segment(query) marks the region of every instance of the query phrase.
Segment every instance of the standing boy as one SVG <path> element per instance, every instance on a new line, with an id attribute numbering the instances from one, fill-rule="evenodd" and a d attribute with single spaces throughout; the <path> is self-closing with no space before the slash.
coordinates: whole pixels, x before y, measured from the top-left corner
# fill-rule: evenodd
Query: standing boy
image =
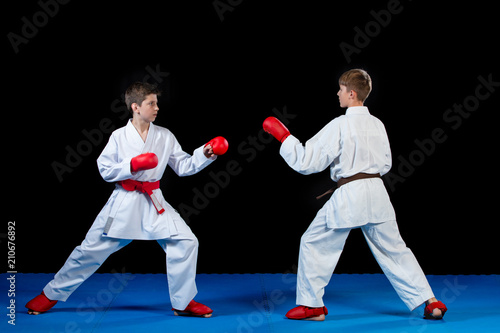
<path id="1" fill-rule="evenodd" d="M 389 171 L 392 164 L 390 147 L 385 128 L 381 121 L 371 115 L 363 103 L 371 91 L 371 78 L 365 70 L 354 69 L 344 73 L 339 80 L 340 89 L 338 95 L 341 107 L 347 108 L 346 114 L 334 119 L 303 146 L 280 121 L 273 117 L 266 118 L 263 125 L 266 131 L 282 142 L 280 154 L 291 168 L 304 175 L 320 172 L 330 167 L 331 178 L 337 183 L 337 188 L 329 200 L 320 210 L 301 239 L 297 280 L 297 306 L 285 315 L 291 319 L 323 320 L 328 313 L 322 299 L 324 290 L 330 279 L 338 261 L 350 230 L 354 228 L 361 228 L 371 250 L 380 266 L 402 300 L 411 311 L 425 303 L 424 317 L 431 319 L 441 319 L 447 309 L 445 305 L 436 299 L 413 253 L 406 246 L 399 233 L 393 208 L 381 177 Z"/>
<path id="2" fill-rule="evenodd" d="M 198 240 L 178 213 L 165 200 L 159 187 L 159 182 L 168 164 L 180 176 L 192 175 L 202 170 L 227 150 L 227 141 L 220 136 L 193 151 L 192 156 L 184 152 L 173 134 L 167 129 L 153 124 L 159 110 L 157 97 L 161 93 L 156 87 L 148 83 L 136 82 L 127 89 L 124 100 L 133 117 L 125 126 L 113 132 L 107 144 L 97 161 L 99 172 L 106 182 L 116 182 L 116 186 L 108 201 L 97 217 L 81 245 L 75 248 L 62 268 L 46 286 L 42 293 L 26 304 L 29 314 L 37 314 L 47 311 L 59 301 L 64 301 L 89 277 L 96 271 L 109 255 L 121 249 L 135 239 L 144 240 L 156 240 L 166 253 L 166 261 L 168 285 L 172 307 L 176 315 L 186 315 L 210 317 L 212 312 L 210 308 L 193 300 L 197 292 L 195 281 L 198 246 Z"/>

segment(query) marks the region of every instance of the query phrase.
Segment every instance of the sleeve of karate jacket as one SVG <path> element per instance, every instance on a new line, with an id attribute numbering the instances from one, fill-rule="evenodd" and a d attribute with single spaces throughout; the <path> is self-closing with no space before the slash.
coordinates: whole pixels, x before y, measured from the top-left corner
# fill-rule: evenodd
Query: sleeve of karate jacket
<path id="1" fill-rule="evenodd" d="M 334 119 L 312 138 L 306 142 L 305 146 L 295 137 L 291 135 L 284 141 L 280 149 L 280 154 L 291 168 L 299 173 L 306 175 L 321 172 L 331 165 L 340 154 L 340 130 L 338 122 Z"/>
<path id="2" fill-rule="evenodd" d="M 180 145 L 174 135 L 172 133 L 172 140 L 170 140 L 171 148 L 171 154 L 169 158 L 168 164 L 174 171 L 177 175 L 182 177 L 192 175 L 197 173 L 203 169 L 211 163 L 216 159 L 215 154 L 212 158 L 207 158 L 203 153 L 204 145 L 194 150 L 193 155 L 191 155 L 183 151 Z"/>
<path id="3" fill-rule="evenodd" d="M 131 178 L 132 174 L 130 166 L 131 158 L 127 158 L 120 160 L 118 158 L 118 147 L 115 135 L 111 135 L 108 143 L 101 154 L 97 160 L 98 168 L 101 175 L 105 181 L 110 182 L 115 182 L 125 180 Z"/>

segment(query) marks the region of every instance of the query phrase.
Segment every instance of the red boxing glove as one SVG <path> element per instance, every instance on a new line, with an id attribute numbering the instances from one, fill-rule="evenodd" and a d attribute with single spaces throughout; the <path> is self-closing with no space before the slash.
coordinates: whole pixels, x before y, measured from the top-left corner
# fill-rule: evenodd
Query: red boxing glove
<path id="1" fill-rule="evenodd" d="M 222 155 L 226 153 L 228 149 L 228 144 L 227 140 L 223 137 L 222 136 L 218 136 L 209 141 L 205 146 L 210 145 L 215 155 Z"/>
<path id="2" fill-rule="evenodd" d="M 131 171 L 134 172 L 151 169 L 156 167 L 158 164 L 158 157 L 153 153 L 145 153 L 132 158 L 130 165 L 131 163 Z"/>
<path id="3" fill-rule="evenodd" d="M 267 117 L 263 123 L 263 127 L 266 132 L 272 135 L 278 140 L 282 143 L 290 134 L 290 132 L 277 118 L 273 117 Z"/>

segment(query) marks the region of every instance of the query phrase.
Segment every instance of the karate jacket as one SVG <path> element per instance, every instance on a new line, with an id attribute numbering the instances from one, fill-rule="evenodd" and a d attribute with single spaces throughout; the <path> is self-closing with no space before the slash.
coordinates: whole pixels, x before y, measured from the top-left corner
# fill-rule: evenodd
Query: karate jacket
<path id="1" fill-rule="evenodd" d="M 99 171 L 104 180 L 108 182 L 116 182 L 128 179 L 144 182 L 152 182 L 160 180 L 167 166 L 171 167 L 178 176 L 186 176 L 195 174 L 215 160 L 216 156 L 208 159 L 203 153 L 203 145 L 195 150 L 192 155 L 184 152 L 173 134 L 167 129 L 150 123 L 148 134 L 145 143 L 131 121 L 130 119 L 127 125 L 114 131 L 97 161 Z M 138 239 L 143 240 L 164 239 L 178 234 L 177 229 L 177 223 L 185 223 L 171 205 L 166 202 L 160 188 L 152 191 L 166 212 L 159 214 L 148 195 L 137 191 L 127 191 L 117 184 L 108 201 L 99 214 L 93 227 L 103 228 L 103 236 L 122 239 Z M 130 162 L 133 157 L 148 152 L 156 153 L 158 160 L 158 165 L 152 169 L 132 173 L 130 169 Z"/>
<path id="2" fill-rule="evenodd" d="M 345 178 L 360 173 L 377 174 L 384 175 L 390 170 L 392 163 L 390 145 L 384 125 L 380 120 L 370 114 L 366 106 L 347 108 L 346 114 L 334 119 L 303 145 L 297 138 L 291 135 L 284 141 L 280 149 L 280 154 L 291 168 L 304 175 L 320 172 L 330 167 L 331 179 L 336 182 L 341 178 Z M 332 229 L 357 227 L 372 223 L 380 223 L 396 219 L 394 210 L 382 180 L 378 177 L 350 182 L 342 186 L 335 191 L 324 207 L 327 211 L 326 218 L 327 227 Z"/>

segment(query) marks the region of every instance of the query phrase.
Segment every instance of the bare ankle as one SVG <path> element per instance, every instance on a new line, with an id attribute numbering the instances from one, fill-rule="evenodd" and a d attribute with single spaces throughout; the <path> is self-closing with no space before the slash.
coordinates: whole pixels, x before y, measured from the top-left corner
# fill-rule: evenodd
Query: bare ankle
<path id="1" fill-rule="evenodd" d="M 439 301 L 434 297 L 433 297 L 429 299 L 425 302 L 426 304 L 427 305 L 431 303 L 432 303 Z"/>

